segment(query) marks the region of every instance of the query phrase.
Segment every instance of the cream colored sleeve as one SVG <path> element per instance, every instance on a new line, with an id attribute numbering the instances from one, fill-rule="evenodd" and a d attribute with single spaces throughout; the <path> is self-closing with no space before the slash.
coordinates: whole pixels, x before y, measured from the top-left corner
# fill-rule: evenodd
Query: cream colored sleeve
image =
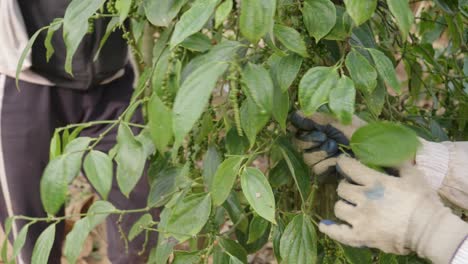
<path id="1" fill-rule="evenodd" d="M 16 76 L 16 69 L 23 51 L 28 43 L 29 39 L 19 6 L 16 0 L 0 0 L 0 74 L 9 76 L 13 78 Z M 29 53 L 26 57 L 23 63 L 19 78 L 21 80 L 43 85 L 52 85 L 52 82 L 30 70 L 31 64 L 31 54 Z"/>
<path id="2" fill-rule="evenodd" d="M 459 207 L 468 210 L 468 142 L 447 142 L 437 143 L 431 142 L 421 139 L 422 145 L 416 156 L 416 166 L 423 172 L 426 179 L 434 190 L 438 191 L 440 195 L 454 204 Z"/>

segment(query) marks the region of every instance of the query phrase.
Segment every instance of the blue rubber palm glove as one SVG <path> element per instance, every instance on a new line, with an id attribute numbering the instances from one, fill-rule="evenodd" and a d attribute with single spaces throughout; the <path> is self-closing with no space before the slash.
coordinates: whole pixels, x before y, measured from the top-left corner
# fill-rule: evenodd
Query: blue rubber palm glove
<path id="1" fill-rule="evenodd" d="M 350 138 L 355 131 L 366 123 L 354 115 L 351 125 L 341 125 L 338 120 L 329 115 L 321 113 L 316 113 L 310 117 L 305 117 L 301 112 L 297 111 L 290 114 L 290 121 L 297 130 L 294 140 L 294 144 L 296 145 L 300 152 L 303 152 L 303 157 L 306 164 L 311 167 L 314 173 L 318 175 L 325 174 L 333 170 L 336 163 L 336 159 L 338 155 L 342 154 L 339 147 L 341 145 L 348 146 Z"/>

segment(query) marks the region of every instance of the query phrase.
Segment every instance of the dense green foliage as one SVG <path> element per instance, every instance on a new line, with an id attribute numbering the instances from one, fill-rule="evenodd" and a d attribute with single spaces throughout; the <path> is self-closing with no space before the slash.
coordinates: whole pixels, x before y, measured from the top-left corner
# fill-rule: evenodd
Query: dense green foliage
<path id="1" fill-rule="evenodd" d="M 41 186 L 42 201 L 51 221 L 64 221 L 54 216 L 66 201 L 68 184 L 79 172 L 83 156 L 84 170 L 90 182 L 104 199 L 90 209 L 92 213 L 80 220 L 65 240 L 65 256 L 71 263 L 75 262 L 86 235 L 109 214 L 122 214 L 147 211 L 153 207 L 162 207 L 161 219 L 157 221 L 146 213 L 123 239 L 131 239 L 144 231 L 149 239 L 154 239 L 159 231 L 158 245 L 150 253 L 149 263 L 166 263 L 175 245 L 189 240 L 192 246 L 190 253 L 175 251 L 175 263 L 206 263 L 211 256 L 215 263 L 247 263 L 247 254 L 260 250 L 268 241 L 272 241 L 277 261 L 283 263 L 421 263 L 417 258 L 392 256 L 367 249 L 354 249 L 336 243 L 318 232 L 316 224 L 323 217 L 332 217 L 336 178 L 331 175 L 325 180 L 314 177 L 290 143 L 287 120 L 289 111 L 299 109 L 305 113 L 328 112 L 347 125 L 355 113 L 371 123 L 353 136 L 350 147 L 360 159 L 371 165 L 395 165 L 414 154 L 417 147 L 416 135 L 434 141 L 468 139 L 468 89 L 467 28 L 467 0 L 408 1 L 404 0 L 240 0 L 73 0 L 63 19 L 58 19 L 46 29 L 51 37 L 61 26 L 68 51 L 66 69 L 72 73 L 71 62 L 78 44 L 89 29 L 88 24 L 103 17 L 111 17 L 107 31 L 122 28 L 141 73 L 130 106 L 118 120 L 104 120 L 83 124 L 74 124 L 57 130 L 51 142 L 51 160 L 44 173 Z M 112 177 L 112 160 L 117 164 L 116 178 L 123 194 L 128 196 L 137 182 L 144 174 L 145 161 L 149 163 L 148 180 L 151 186 L 147 207 L 130 211 L 119 210 L 105 200 L 109 191 Z M 83 128 L 104 123 L 111 124 L 110 128 L 118 127 L 117 144 L 109 154 L 92 150 L 101 139 L 78 137 Z M 51 225 L 39 239 L 33 263 L 45 263 L 55 226 Z M 148 122 L 142 126 L 128 121 L 140 105 Z M 53 47 L 46 40 L 47 56 L 53 56 Z M 131 127 L 143 128 L 137 136 L 132 133 Z M 23 242 L 18 238 L 14 245 L 19 250 Z M 45 219 L 25 218 L 33 223 Z"/>

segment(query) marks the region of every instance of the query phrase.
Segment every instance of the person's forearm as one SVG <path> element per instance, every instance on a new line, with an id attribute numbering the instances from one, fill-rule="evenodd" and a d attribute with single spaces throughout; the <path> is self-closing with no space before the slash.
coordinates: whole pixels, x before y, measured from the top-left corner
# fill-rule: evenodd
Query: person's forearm
<path id="1" fill-rule="evenodd" d="M 448 142 L 438 143 L 421 140 L 422 145 L 416 156 L 416 166 L 423 172 L 426 179 L 433 189 L 439 192 L 439 194 L 457 206 L 468 210 L 468 169 L 466 163 L 468 159 L 468 142 Z"/>
<path id="2" fill-rule="evenodd" d="M 464 264 L 468 263 L 468 236 L 466 236 L 464 240 L 460 245 L 458 249 L 453 257 L 451 261 L 451 264 Z"/>
<path id="3" fill-rule="evenodd" d="M 412 219 L 411 228 L 413 234 L 411 237 L 411 246 L 416 251 L 419 256 L 430 259 L 434 264 L 444 264 L 451 263 L 451 260 L 455 258 L 454 256 L 459 255 L 459 250 L 460 246 L 468 234 L 468 224 L 463 221 L 458 217 L 452 214 L 450 209 L 446 207 L 441 207 L 435 211 L 430 211 L 418 210 Z M 430 205 L 421 204 L 422 207 L 426 207 Z M 432 203 L 432 201 L 427 201 L 427 203 Z M 462 263 L 468 263 L 466 261 Z"/>

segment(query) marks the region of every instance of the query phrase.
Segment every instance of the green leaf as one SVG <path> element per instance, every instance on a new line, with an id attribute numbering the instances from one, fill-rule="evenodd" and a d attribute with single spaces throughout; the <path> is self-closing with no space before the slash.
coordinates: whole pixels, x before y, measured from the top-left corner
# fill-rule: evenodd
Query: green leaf
<path id="1" fill-rule="evenodd" d="M 155 264 L 166 263 L 170 255 L 173 251 L 174 246 L 177 244 L 177 240 L 172 237 L 167 238 L 163 235 L 159 235 L 157 245 L 151 252 L 149 257 L 148 264 Z M 167 226 L 168 221 L 172 211 L 172 209 L 166 207 L 162 211 L 160 215 L 160 222 L 157 229 L 165 230 Z M 160 232 L 163 234 L 165 232 Z"/>
<path id="2" fill-rule="evenodd" d="M 49 62 L 50 58 L 51 58 L 55 51 L 55 50 L 52 44 L 52 38 L 54 33 L 61 28 L 63 20 L 64 19 L 58 18 L 57 18 L 50 24 L 50 28 L 49 26 L 46 37 L 44 41 L 44 45 L 46 49 L 46 61 Z"/>
<path id="3" fill-rule="evenodd" d="M 249 225 L 247 217 L 245 214 L 244 209 L 240 203 L 236 193 L 235 192 L 231 192 L 223 205 L 223 206 L 226 210 L 228 213 L 229 217 L 236 226 L 236 229 L 244 233 L 245 234 L 247 234 L 248 229 Z"/>
<path id="4" fill-rule="evenodd" d="M 18 258 L 17 257 L 20 253 L 25 243 L 29 228 L 33 223 L 31 222 L 24 226 L 18 234 L 14 242 L 13 247 L 13 254 L 11 258 L 14 259 Z M 5 263 L 7 263 L 6 260 Z"/>
<path id="5" fill-rule="evenodd" d="M 247 200 L 251 206 L 257 213 L 260 216 L 274 224 L 276 224 L 275 215 L 275 201 L 271 187 L 268 182 L 268 181 L 262 172 L 256 168 L 246 168 L 241 175 L 241 184 L 243 192 Z"/>
<path id="6" fill-rule="evenodd" d="M 369 249 L 365 248 L 354 248 L 349 246 L 341 245 L 340 245 L 343 250 L 344 255 L 347 261 L 352 264 L 372 263 L 372 253 Z"/>
<path id="7" fill-rule="evenodd" d="M 149 130 L 146 126 L 146 128 L 142 129 L 140 133 L 134 138 L 141 144 L 143 148 L 143 151 L 145 155 L 145 157 L 148 157 L 154 154 L 156 150 L 155 151 L 155 146 L 153 143 L 153 141 Z"/>
<path id="8" fill-rule="evenodd" d="M 147 263 L 149 264 L 153 264 L 166 263 L 169 258 L 169 257 L 173 251 L 174 246 L 177 245 L 177 241 L 173 238 L 165 239 L 160 236 L 157 247 L 153 248 L 150 255 L 149 259 Z"/>
<path id="9" fill-rule="evenodd" d="M 264 234 L 267 230 L 270 223 L 263 218 L 256 215 L 252 218 L 252 219 L 249 226 L 249 234 L 247 243 L 252 243 L 254 242 L 264 235 Z"/>
<path id="10" fill-rule="evenodd" d="M 451 51 L 449 52 L 455 53 L 459 51 L 460 50 L 460 46 L 467 42 L 466 41 L 464 30 L 465 28 L 461 13 L 454 16 L 446 15 L 445 16 L 445 20 L 447 24 L 448 34 L 450 37 L 451 46 L 449 50 Z"/>
<path id="11" fill-rule="evenodd" d="M 74 224 L 73 228 L 70 233 L 66 236 L 64 248 L 64 255 L 69 263 L 75 263 L 79 256 L 82 248 L 87 238 L 90 233 L 95 227 L 103 222 L 107 217 L 111 211 L 115 210 L 115 207 L 111 204 L 105 201 L 97 201 L 92 205 L 88 211 L 88 216 L 79 220 Z"/>
<path id="12" fill-rule="evenodd" d="M 369 51 L 375 64 L 375 65 L 380 77 L 398 94 L 401 94 L 401 89 L 399 81 L 398 81 L 395 69 L 390 59 L 382 52 L 376 49 L 369 48 Z"/>
<path id="13" fill-rule="evenodd" d="M 215 62 L 227 62 L 232 60 L 237 53 L 238 50 L 242 47 L 241 43 L 234 41 L 224 41 L 212 47 L 210 51 L 206 54 L 201 55 L 196 57 L 189 62 L 184 68 L 182 72 L 182 80 L 183 82 L 195 71 L 201 67 L 209 64 L 211 65 Z"/>
<path id="14" fill-rule="evenodd" d="M 272 241 L 274 254 L 278 262 L 282 263 L 282 260 L 280 252 L 280 244 L 281 238 L 283 234 L 285 227 L 283 222 L 280 218 L 278 221 L 278 225 L 277 225 L 273 227 L 272 236 Z"/>
<path id="15" fill-rule="evenodd" d="M 147 174 L 150 185 L 153 183 L 159 172 L 163 171 L 165 169 L 170 167 L 170 153 L 166 152 L 167 153 L 156 153 L 152 158 L 149 165 Z"/>
<path id="16" fill-rule="evenodd" d="M 179 12 L 181 8 L 189 0 L 144 0 L 143 4 L 146 16 L 150 23 L 156 26 L 167 27 L 174 18 Z"/>
<path id="17" fill-rule="evenodd" d="M 227 263 L 232 264 L 230 263 L 230 259 L 231 257 L 227 254 L 226 254 L 224 250 L 218 245 L 219 246 L 214 246 L 213 251 L 213 255 L 212 253 L 213 258 L 213 262 L 211 263 Z"/>
<path id="18" fill-rule="evenodd" d="M 330 93 L 329 98 L 329 106 L 332 111 L 341 123 L 346 124 L 351 124 L 352 118 L 354 111 L 356 92 L 353 81 L 346 76 L 343 75 L 338 81 L 335 87 Z"/>
<path id="19" fill-rule="evenodd" d="M 378 79 L 377 87 L 376 88 L 372 93 L 373 94 L 363 94 L 364 96 L 364 100 L 367 105 L 369 110 L 373 113 L 374 116 L 378 116 L 381 114 L 384 105 L 387 92 L 385 85 L 382 79 Z"/>
<path id="20" fill-rule="evenodd" d="M 356 50 L 352 50 L 346 57 L 346 66 L 353 80 L 356 85 L 356 88 L 365 93 L 372 93 L 377 85 L 377 73 L 374 67 L 370 64 L 368 60 Z"/>
<path id="21" fill-rule="evenodd" d="M 273 56 L 285 56 L 288 54 L 276 46 L 276 42 L 274 40 L 273 35 L 273 31 L 266 34 L 263 39 L 266 45 L 274 52 L 272 55 Z"/>
<path id="22" fill-rule="evenodd" d="M 23 69 L 23 65 L 26 58 L 30 53 L 32 47 L 35 41 L 40 34 L 45 30 L 49 28 L 49 26 L 45 26 L 47 27 L 43 27 L 38 30 L 30 37 L 28 42 L 26 46 L 23 50 L 19 59 L 16 70 L 15 79 L 16 86 L 19 90 L 19 76 Z"/>
<path id="23" fill-rule="evenodd" d="M 183 264 L 196 263 L 200 263 L 200 251 L 189 252 L 181 251 L 177 251 L 175 252 L 174 253 L 174 259 L 172 263 L 173 264 Z"/>
<path id="24" fill-rule="evenodd" d="M 116 208 L 110 203 L 109 202 L 100 200 L 93 203 L 93 204 L 88 211 L 86 219 L 88 220 L 89 228 L 90 226 L 90 231 L 100 224 L 107 218 L 109 214 L 116 210 Z"/>
<path id="25" fill-rule="evenodd" d="M 225 146 L 227 150 L 227 153 L 231 155 L 240 155 L 245 154 L 249 146 L 249 142 L 247 138 L 243 136 L 239 136 L 237 129 L 233 126 L 228 132 L 225 138 Z"/>
<path id="26" fill-rule="evenodd" d="M 351 18 L 342 6 L 335 6 L 336 10 L 336 22 L 334 26 L 330 32 L 324 37 L 324 39 L 331 40 L 338 40 L 342 41 L 347 39 L 350 35 L 352 26 L 353 26 L 353 22 Z"/>
<path id="27" fill-rule="evenodd" d="M 132 0 L 116 0 L 115 3 L 115 7 L 119 14 L 120 14 L 119 19 L 120 19 L 120 23 L 123 23 L 128 16 L 132 5 Z"/>
<path id="28" fill-rule="evenodd" d="M 209 145 L 206 153 L 203 160 L 203 171 L 202 173 L 204 181 L 206 187 L 208 187 L 212 186 L 213 179 L 219 166 L 222 162 L 220 154 L 214 145 Z"/>
<path id="29" fill-rule="evenodd" d="M 62 133 L 62 142 L 63 148 L 65 148 L 71 140 L 69 140 L 69 135 L 70 137 L 69 130 L 70 129 L 64 129 Z"/>
<path id="30" fill-rule="evenodd" d="M 210 194 L 201 193 L 199 194 L 193 194 L 185 198 L 173 208 L 167 224 L 166 231 L 181 243 L 193 236 L 199 233 L 209 218 L 212 204 Z"/>
<path id="31" fill-rule="evenodd" d="M 161 98 L 165 97 L 169 99 L 168 102 L 171 103 L 173 102 L 173 98 L 175 98 L 176 94 L 179 90 L 181 83 L 181 79 L 182 63 L 179 59 L 175 59 L 175 60 L 170 67 L 172 67 L 172 72 L 169 72 L 167 76 L 167 82 L 165 88 L 162 92 L 162 94 Z"/>
<path id="32" fill-rule="evenodd" d="M 1 248 L 1 254 L 0 259 L 4 262 L 8 262 L 8 255 L 10 247 L 9 240 L 7 239 L 3 239 L 3 242 Z M 12 227 L 14 219 L 11 217 L 7 217 L 4 223 L 4 233 L 5 237 L 9 237 L 12 230 Z M 1 229 L 1 224 L 0 227 Z"/>
<path id="33" fill-rule="evenodd" d="M 407 68 L 408 78 L 409 78 L 408 87 L 410 91 L 410 93 L 413 98 L 413 100 L 418 100 L 420 97 L 420 93 L 423 82 L 422 83 L 423 70 L 421 66 L 418 62 L 414 61 L 407 61 L 407 65 L 406 63 Z"/>
<path id="34" fill-rule="evenodd" d="M 89 234 L 90 230 L 89 223 L 87 217 L 79 220 L 74 224 L 73 228 L 69 234 L 66 237 L 64 249 L 63 253 L 69 263 L 75 263 L 87 238 Z"/>
<path id="35" fill-rule="evenodd" d="M 210 62 L 193 71 L 182 84 L 176 97 L 173 109 L 173 128 L 175 137 L 176 145 L 180 144 L 183 140 L 185 136 L 192 128 L 195 123 L 199 118 L 208 102 L 211 93 L 214 88 L 219 77 L 224 73 L 228 66 L 228 63 L 216 62 Z"/>
<path id="36" fill-rule="evenodd" d="M 98 50 L 97 50 L 93 59 L 95 61 L 98 59 L 101 51 L 107 41 L 107 40 L 114 31 L 118 26 L 120 21 L 120 18 L 118 17 L 113 17 L 109 22 L 106 28 L 106 31 L 103 37 L 101 38 Z"/>
<path id="37" fill-rule="evenodd" d="M 177 191 L 177 187 L 182 188 L 182 185 L 185 181 L 186 171 L 182 168 L 175 168 L 171 167 L 169 168 L 165 168 L 158 173 L 155 178 L 151 185 L 151 188 L 148 197 L 148 203 L 147 201 L 149 207 L 159 207 L 164 205 L 171 199 L 172 195 Z"/>
<path id="38" fill-rule="evenodd" d="M 386 253 L 380 252 L 379 257 L 379 264 L 398 264 L 398 261 L 396 256 L 392 254 L 388 254 Z"/>
<path id="39" fill-rule="evenodd" d="M 283 92 L 287 91 L 292 84 L 296 78 L 300 70 L 302 63 L 303 59 L 298 55 L 292 54 L 282 57 L 274 54 L 269 60 L 270 67 L 270 71 L 274 84 L 278 86 Z"/>
<path id="40" fill-rule="evenodd" d="M 308 57 L 307 49 L 306 46 L 305 42 L 299 32 L 298 32 L 294 29 L 293 28 L 278 24 L 274 24 L 274 34 L 275 36 L 287 49 L 300 55 L 303 57 Z"/>
<path id="41" fill-rule="evenodd" d="M 198 32 L 190 36 L 183 41 L 180 45 L 181 46 L 192 51 L 199 52 L 204 52 L 210 49 L 212 45 L 211 44 L 211 40 L 205 34 L 201 33 Z"/>
<path id="42" fill-rule="evenodd" d="M 247 253 L 244 248 L 235 241 L 234 240 L 222 238 L 220 236 L 219 240 L 219 244 L 231 258 L 234 258 L 241 263 L 247 264 Z"/>
<path id="43" fill-rule="evenodd" d="M 459 7 L 462 2 L 463 4 L 463 0 L 454 1 L 452 0 L 434 0 L 434 3 L 445 12 L 446 12 L 451 15 L 455 15 L 457 11 L 457 1 L 459 5 Z"/>
<path id="44" fill-rule="evenodd" d="M 158 39 L 154 45 L 152 52 L 152 64 L 154 69 L 154 65 L 159 64 L 160 61 L 163 54 L 169 52 L 168 43 L 168 42 L 173 30 L 173 25 L 172 25 L 162 31 Z M 153 86 L 153 91 L 157 90 Z M 153 74 L 154 76 L 154 71 Z"/>
<path id="45" fill-rule="evenodd" d="M 314 37 L 317 42 L 329 33 L 335 24 L 336 22 L 336 12 L 334 4 L 329 0 L 306 0 L 303 7 L 302 11 L 303 15 L 304 23 L 308 32 L 310 36 Z"/>
<path id="46" fill-rule="evenodd" d="M 377 0 L 344 0 L 345 5 L 346 7 L 346 11 L 351 17 L 356 25 L 357 26 L 361 25 L 372 17 L 376 9 L 377 5 Z"/>
<path id="47" fill-rule="evenodd" d="M 216 226 L 220 226 L 224 224 L 226 220 L 226 210 L 222 207 L 218 207 L 214 209 L 214 213 L 212 214 L 213 224 Z"/>
<path id="48" fill-rule="evenodd" d="M 290 106 L 289 98 L 289 94 L 287 90 L 284 94 L 279 88 L 280 87 L 275 86 L 274 98 L 273 105 L 275 106 L 273 109 L 273 113 L 272 113 L 274 118 L 279 124 L 283 131 L 286 131 L 286 123 Z"/>
<path id="49" fill-rule="evenodd" d="M 68 165 L 67 160 L 68 156 L 62 155 L 50 161 L 46 167 L 41 178 L 40 186 L 40 190 L 41 200 L 43 205 L 46 212 L 53 215 L 57 213 L 63 205 L 65 201 L 67 196 L 68 186 L 68 175 L 71 175 L 71 171 Z"/>
<path id="50" fill-rule="evenodd" d="M 335 68 L 331 67 L 327 67 L 319 66 L 308 70 L 301 80 L 299 86 L 299 90 L 298 95 L 300 104 L 303 111 L 305 115 L 311 115 L 323 104 L 327 103 L 329 94 L 332 89 L 335 85 L 338 80 L 338 75 Z"/>
<path id="51" fill-rule="evenodd" d="M 293 218 L 291 222 L 287 226 L 281 238 L 280 245 L 280 253 L 284 263 L 304 264 L 311 263 L 315 263 L 317 260 L 317 237 L 316 232 L 309 216 L 300 214 Z M 362 262 L 366 264 L 371 262 Z"/>
<path id="52" fill-rule="evenodd" d="M 131 18 L 130 21 L 130 30 L 134 39 L 135 39 L 136 43 L 140 43 L 141 39 L 141 38 L 143 35 L 146 23 L 146 20 L 138 20 L 135 18 Z M 141 6 L 140 4 L 139 11 L 137 12 L 141 12 Z M 158 38 L 158 42 L 160 39 L 162 38 Z M 112 18 L 116 18 L 118 17 L 114 17 Z"/>
<path id="53" fill-rule="evenodd" d="M 148 124 L 153 142 L 159 152 L 164 153 L 166 150 L 167 145 L 171 142 L 173 136 L 172 127 L 172 113 L 170 109 L 166 106 L 156 94 L 153 94 L 148 104 Z"/>
<path id="54" fill-rule="evenodd" d="M 195 145 L 204 143 L 208 140 L 212 132 L 215 128 L 214 126 L 216 121 L 213 117 L 211 112 L 208 111 L 203 114 L 203 116 L 200 121 L 197 131 L 194 136 L 194 141 Z"/>
<path id="55" fill-rule="evenodd" d="M 286 130 L 286 121 L 290 106 L 290 101 L 289 96 L 288 89 L 296 78 L 297 75 L 301 67 L 302 62 L 302 58 L 296 54 L 292 54 L 282 57 L 274 54 L 268 59 L 268 63 L 270 68 L 270 77 L 271 75 L 273 80 L 274 86 L 274 92 L 273 105 L 275 106 L 272 113 L 274 118 L 279 124 L 284 132 Z"/>
<path id="56" fill-rule="evenodd" d="M 124 124 L 120 124 L 118 129 L 117 140 L 118 148 L 115 160 L 117 164 L 117 169 L 116 176 L 118 185 L 123 194 L 128 197 L 131 192 L 138 182 L 142 175 L 146 160 L 145 151 L 141 143 L 137 141 L 128 125 Z"/>
<path id="57" fill-rule="evenodd" d="M 55 239 L 56 223 L 49 225 L 41 234 L 38 238 L 36 242 L 32 253 L 31 264 L 43 264 L 48 263 L 49 256 Z"/>
<path id="58" fill-rule="evenodd" d="M 350 145 L 354 153 L 363 163 L 373 165 L 389 167 L 399 165 L 404 161 L 414 157 L 419 146 L 419 142 L 415 133 L 411 130 L 401 125 L 388 122 L 375 122 L 360 128 L 354 133 L 351 139 Z"/>
<path id="59" fill-rule="evenodd" d="M 151 214 L 147 213 L 143 215 L 133 224 L 133 225 L 130 230 L 128 236 L 128 240 L 131 241 L 133 240 L 146 229 L 143 229 L 152 225 L 153 221 Z"/>
<path id="60" fill-rule="evenodd" d="M 430 261 L 420 258 L 417 255 L 413 254 L 414 255 L 396 256 L 398 263 L 403 264 L 426 264 L 431 263 Z"/>
<path id="61" fill-rule="evenodd" d="M 272 80 L 269 73 L 263 66 L 250 63 L 248 63 L 245 67 L 242 72 L 242 80 L 244 84 L 243 87 L 252 100 L 259 106 L 263 112 L 267 113 L 271 113 L 273 105 L 274 88 Z"/>
<path id="62" fill-rule="evenodd" d="M 349 39 L 349 43 L 354 46 L 364 47 L 371 48 L 375 48 L 376 46 L 375 37 L 374 39 L 374 34 L 371 27 L 370 28 L 370 23 L 365 23 L 358 27 L 353 28 L 351 38 Z M 366 58 L 370 59 L 370 56 L 366 50 L 363 54 Z"/>
<path id="63" fill-rule="evenodd" d="M 83 164 L 85 174 L 88 179 L 92 185 L 105 201 L 107 198 L 112 186 L 113 172 L 113 167 L 112 160 L 104 153 L 96 150 L 92 150 L 86 157 Z"/>
<path id="64" fill-rule="evenodd" d="M 458 7 L 461 13 L 466 17 L 468 17 L 468 0 L 459 0 L 458 3 Z M 438 2 L 437 0 L 436 2 Z"/>
<path id="65" fill-rule="evenodd" d="M 278 142 L 278 146 L 279 146 L 284 159 L 285 160 L 293 178 L 300 195 L 303 203 L 305 202 L 311 190 L 310 178 L 309 171 L 310 170 L 298 153 L 294 149 L 291 145 L 290 141 L 282 137 Z"/>
<path id="66" fill-rule="evenodd" d="M 247 98 L 243 103 L 240 110 L 241 126 L 249 141 L 251 146 L 255 143 L 256 137 L 258 133 L 267 123 L 270 117 L 270 116 L 263 111 L 257 106 L 253 100 Z"/>
<path id="67" fill-rule="evenodd" d="M 201 30 L 211 16 L 219 0 L 195 0 L 190 9 L 183 14 L 180 19 L 176 25 L 170 41 L 171 49 L 177 45 L 183 41 L 189 36 Z"/>
<path id="68" fill-rule="evenodd" d="M 62 150 L 61 147 L 61 138 L 59 133 L 56 129 L 50 143 L 49 159 L 52 160 L 61 155 Z"/>
<path id="69" fill-rule="evenodd" d="M 167 88 L 167 83 L 168 82 L 164 83 L 165 78 L 167 80 L 166 76 L 168 71 L 169 65 L 169 60 L 171 52 L 167 47 L 160 55 L 154 68 L 154 69 L 151 81 L 153 93 L 159 96 L 167 95 L 169 93 L 170 96 L 173 96 L 169 92 L 168 89 L 164 89 L 162 88 Z"/>
<path id="70" fill-rule="evenodd" d="M 392 13 L 401 32 L 404 41 L 407 37 L 410 29 L 413 24 L 414 20 L 414 17 L 410 7 L 409 4 L 408 0 L 387 0 L 387 3 L 391 13 Z"/>
<path id="71" fill-rule="evenodd" d="M 82 159 L 84 154 L 87 150 L 88 146 L 92 139 L 88 137 L 79 137 L 74 139 L 67 144 L 63 152 L 66 157 L 66 161 L 68 169 L 69 169 L 69 173 L 67 177 L 69 183 L 79 174 L 81 167 Z"/>
<path id="72" fill-rule="evenodd" d="M 289 183 L 291 179 L 290 177 L 290 173 L 288 165 L 284 159 L 283 159 L 277 163 L 269 172 L 268 178 L 271 186 L 274 188 L 277 188 L 281 186 Z"/>
<path id="73" fill-rule="evenodd" d="M 216 171 L 216 173 L 214 176 L 212 184 L 209 188 L 211 192 L 213 200 L 213 204 L 216 206 L 221 205 L 227 198 L 233 186 L 239 172 L 239 168 L 241 164 L 244 159 L 244 157 L 235 156 L 237 157 L 231 157 L 223 161 Z"/>
<path id="74" fill-rule="evenodd" d="M 467 116 L 468 116 L 468 102 L 466 103 L 461 103 L 458 111 L 458 116 L 463 120 L 460 120 L 458 127 L 459 131 L 464 131 L 466 127 L 468 120 L 463 118 Z"/>
<path id="75" fill-rule="evenodd" d="M 75 53 L 81 41 L 86 34 L 88 30 L 88 19 L 101 7 L 105 0 L 72 0 L 68 6 L 65 12 L 63 26 L 63 37 L 67 51 L 66 54 L 65 68 L 66 72 L 72 75 L 72 60 Z"/>
<path id="76" fill-rule="evenodd" d="M 233 7 L 233 0 L 226 0 L 221 4 L 219 5 L 215 13 L 215 28 L 217 28 L 221 25 L 223 24 L 223 23 L 228 17 Z"/>
<path id="77" fill-rule="evenodd" d="M 274 18 L 276 7 L 276 0 L 243 0 L 241 5 L 240 18 L 240 31 L 244 37 L 248 40 L 253 43 L 257 43 L 264 35 L 272 31 L 273 28 Z"/>
<path id="78" fill-rule="evenodd" d="M 82 130 L 89 127 L 89 125 L 80 125 L 82 126 L 77 126 L 72 132 L 69 136 L 68 139 L 70 141 L 72 141 L 77 138 L 80 134 Z"/>

